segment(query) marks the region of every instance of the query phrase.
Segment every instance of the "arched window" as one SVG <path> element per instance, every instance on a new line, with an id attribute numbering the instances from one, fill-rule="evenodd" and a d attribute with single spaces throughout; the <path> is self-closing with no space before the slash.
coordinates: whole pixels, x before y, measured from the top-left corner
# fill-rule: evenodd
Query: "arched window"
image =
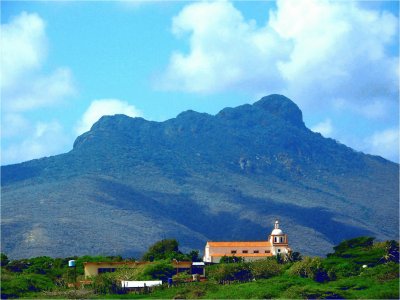
<path id="1" fill-rule="evenodd" d="M 277 241 L 277 237 L 274 237 L 274 241 L 276 244 Z"/>
<path id="2" fill-rule="evenodd" d="M 284 237 L 280 237 L 280 242 L 283 243 L 284 241 Z"/>

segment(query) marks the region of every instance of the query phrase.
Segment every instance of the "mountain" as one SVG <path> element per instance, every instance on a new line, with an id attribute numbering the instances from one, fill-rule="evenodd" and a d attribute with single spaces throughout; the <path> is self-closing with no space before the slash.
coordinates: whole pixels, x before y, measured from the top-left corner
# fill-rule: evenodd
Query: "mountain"
<path id="1" fill-rule="evenodd" d="M 163 238 L 177 238 L 184 250 L 203 248 L 207 240 L 263 240 L 271 232 L 274 219 L 278 218 L 292 248 L 303 253 L 316 255 L 329 252 L 332 246 L 344 239 L 362 235 L 371 235 L 380 240 L 398 239 L 399 215 L 398 207 L 399 185 L 399 165 L 379 157 L 363 154 L 308 129 L 302 119 L 302 112 L 292 101 L 282 95 L 270 95 L 253 104 L 224 109 L 214 116 L 189 110 L 166 122 L 154 122 L 122 115 L 104 116 L 87 132 L 78 137 L 69 153 L 2 167 L 2 237 L 2 251 L 14 258 L 44 255 L 57 256 L 92 254 L 118 254 L 137 257 L 152 243 Z"/>

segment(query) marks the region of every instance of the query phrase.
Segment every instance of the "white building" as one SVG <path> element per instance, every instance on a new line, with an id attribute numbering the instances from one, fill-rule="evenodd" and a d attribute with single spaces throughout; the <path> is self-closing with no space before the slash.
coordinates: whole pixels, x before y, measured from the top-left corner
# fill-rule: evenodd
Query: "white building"
<path id="1" fill-rule="evenodd" d="M 279 227 L 279 223 L 276 219 L 274 226 L 274 228 L 266 241 L 238 241 L 218 242 L 208 241 L 205 247 L 205 254 L 203 258 L 203 262 L 218 263 L 223 256 L 232 256 L 241 257 L 246 261 L 261 259 L 279 254 L 286 254 L 291 251 L 288 245 L 288 238 Z"/>

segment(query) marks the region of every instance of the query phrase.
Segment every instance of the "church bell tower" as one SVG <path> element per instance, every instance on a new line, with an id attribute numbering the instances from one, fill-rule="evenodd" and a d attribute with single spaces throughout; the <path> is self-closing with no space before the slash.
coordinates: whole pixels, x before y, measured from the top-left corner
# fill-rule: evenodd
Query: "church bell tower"
<path id="1" fill-rule="evenodd" d="M 271 244 L 272 248 L 272 252 L 274 255 L 279 254 L 283 254 L 288 252 L 288 238 L 286 233 L 285 235 L 281 229 L 280 230 L 279 222 L 277 219 L 274 224 L 274 228 L 269 236 L 268 240 Z"/>

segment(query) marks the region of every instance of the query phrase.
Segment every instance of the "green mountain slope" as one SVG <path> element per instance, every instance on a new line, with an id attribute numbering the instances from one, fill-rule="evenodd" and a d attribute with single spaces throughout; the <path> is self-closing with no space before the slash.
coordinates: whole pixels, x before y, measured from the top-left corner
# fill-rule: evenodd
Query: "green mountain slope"
<path id="1" fill-rule="evenodd" d="M 270 95 L 253 104 L 224 109 L 215 116 L 188 111 L 164 122 L 153 122 L 121 115 L 103 117 L 87 132 L 76 139 L 73 150 L 65 154 L 2 167 L 2 250 L 12 257 L 23 257 L 43 255 L 60 256 L 88 254 L 112 254 L 137 255 L 143 252 L 153 241 L 168 237 L 178 238 L 184 249 L 204 247 L 206 240 L 264 240 L 272 229 L 273 219 L 279 218 L 293 248 L 306 254 L 328 253 L 332 245 L 346 238 L 363 235 L 374 235 L 380 240 L 398 238 L 398 225 L 399 165 L 382 158 L 359 153 L 331 139 L 327 139 L 305 127 L 300 109 L 290 100 L 281 95 Z"/>

